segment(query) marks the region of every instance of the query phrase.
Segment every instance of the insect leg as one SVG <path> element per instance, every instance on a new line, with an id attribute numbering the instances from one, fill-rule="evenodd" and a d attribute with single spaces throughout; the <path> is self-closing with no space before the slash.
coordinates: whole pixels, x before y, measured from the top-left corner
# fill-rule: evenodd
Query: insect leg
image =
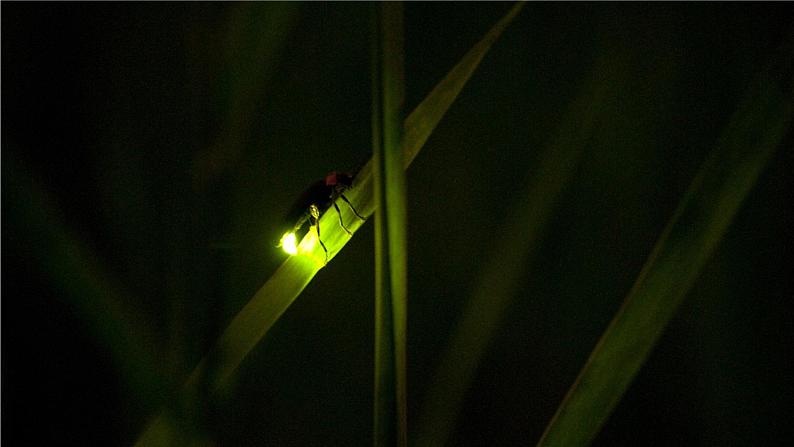
<path id="1" fill-rule="evenodd" d="M 352 203 L 348 200 L 344 194 L 340 193 L 340 197 L 346 202 L 357 217 L 362 220 L 367 220 L 364 217 L 359 214 L 353 206 Z"/>
<path id="2" fill-rule="evenodd" d="M 334 201 L 333 205 L 339 217 L 340 226 L 346 231 L 348 235 L 352 236 L 352 232 L 344 225 L 340 210 L 337 204 Z"/>
<path id="3" fill-rule="evenodd" d="M 320 236 L 320 228 L 319 221 L 317 221 L 316 224 L 316 228 L 318 239 L 319 242 L 324 251 L 325 255 L 325 262 L 327 265 L 328 257 L 328 251 Z"/>
<path id="4" fill-rule="evenodd" d="M 309 205 L 310 222 L 316 229 L 319 242 L 325 253 L 325 262 L 327 265 L 328 255 L 328 251 L 326 247 L 321 238 L 320 232 L 319 217 L 319 208 L 314 204 Z"/>

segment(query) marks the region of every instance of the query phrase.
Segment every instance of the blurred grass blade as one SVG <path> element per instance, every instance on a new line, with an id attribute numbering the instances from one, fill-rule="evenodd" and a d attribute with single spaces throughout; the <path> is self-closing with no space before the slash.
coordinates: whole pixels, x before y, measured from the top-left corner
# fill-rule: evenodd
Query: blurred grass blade
<path id="1" fill-rule="evenodd" d="M 375 208 L 375 323 L 374 388 L 374 446 L 407 446 L 406 405 L 406 319 L 407 305 L 405 180 L 403 157 L 400 145 L 402 129 L 402 109 L 404 94 L 403 12 L 401 2 L 382 2 L 375 5 L 372 53 L 372 97 L 373 173 Z"/>
<path id="2" fill-rule="evenodd" d="M 286 42 L 298 18 L 301 5 L 296 2 L 241 2 L 233 5 L 224 30 L 223 65 L 218 76 L 222 89 L 219 93 L 227 112 L 222 126 L 212 145 L 197 153 L 193 161 L 192 171 L 194 187 L 203 188 L 234 166 L 238 161 L 248 139 L 252 122 L 258 116 L 256 110 L 262 103 L 267 93 L 269 81 Z M 195 37 L 196 51 L 206 51 L 206 43 Z"/>
<path id="3" fill-rule="evenodd" d="M 497 331 L 503 314 L 517 292 L 519 278 L 531 268 L 534 250 L 553 214 L 558 198 L 575 171 L 577 163 L 593 134 L 597 121 L 607 119 L 603 115 L 618 112 L 606 99 L 622 86 L 627 64 L 612 57 L 597 61 L 590 77 L 570 106 L 558 128 L 557 134 L 545 150 L 538 167 L 533 167 L 524 191 L 517 194 L 518 200 L 510 209 L 511 213 L 493 237 L 497 244 L 476 283 L 475 289 L 466 304 L 451 336 L 441 355 L 424 400 L 414 444 L 418 446 L 442 446 L 448 443 L 466 393 L 487 348 Z"/>
<path id="4" fill-rule="evenodd" d="M 603 335 L 539 441 L 539 446 L 581 446 L 592 441 L 626 390 L 723 236 L 741 204 L 755 183 L 767 161 L 790 127 L 792 115 L 791 53 L 782 53 L 784 58 L 773 62 L 772 69 L 766 69 L 749 90 L 690 186 L 647 261 L 623 304 Z"/>
<path id="5" fill-rule="evenodd" d="M 502 33 L 524 6 L 524 1 L 515 4 L 503 18 L 499 20 L 473 48 L 467 52 L 459 62 L 417 107 L 405 121 L 402 144 L 404 153 L 404 161 L 407 166 L 411 163 L 447 110 L 459 93 L 492 45 Z"/>
<path id="6" fill-rule="evenodd" d="M 11 149 L 3 153 L 3 205 L 5 213 L 2 230 L 12 237 L 12 246 L 19 245 L 19 256 L 28 257 L 44 271 L 56 290 L 63 291 L 69 307 L 87 328 L 99 346 L 108 352 L 117 368 L 125 386 L 137 400 L 136 405 L 147 408 L 161 403 L 160 396 L 165 386 L 162 368 L 157 367 L 156 334 L 145 318 L 128 305 L 134 302 L 114 280 L 112 274 L 105 269 L 99 256 L 67 225 L 55 202 L 42 183 L 22 161 L 12 155 L 23 151 Z"/>
<path id="7" fill-rule="evenodd" d="M 313 251 L 305 255 L 288 257 L 285 261 L 232 320 L 212 349 L 199 364 L 184 385 L 182 392 L 188 394 L 194 389 L 202 376 L 211 370 L 213 375 L 209 380 L 213 389 L 218 389 L 224 384 L 250 351 L 262 338 L 303 290 L 322 267 L 324 256 L 320 247 L 315 246 Z M 402 142 L 403 162 L 406 168 L 413 160 L 449 107 L 460 92 L 490 47 L 524 4 L 518 3 L 477 43 L 430 93 L 404 121 Z M 357 174 L 353 188 L 346 195 L 362 215 L 367 217 L 373 214 L 375 208 L 373 195 L 371 159 Z M 162 445 L 174 436 L 178 436 L 178 429 L 174 426 L 175 416 L 163 411 L 148 425 L 136 444 L 137 446 Z M 338 226 L 336 213 L 325 213 L 320 219 L 320 224 L 323 229 L 323 240 L 329 252 L 329 263 L 351 238 Z M 353 233 L 364 224 L 352 214 L 348 207 L 340 207 L 345 222 L 349 222 L 348 229 Z M 211 362 L 214 368 L 206 368 Z"/>

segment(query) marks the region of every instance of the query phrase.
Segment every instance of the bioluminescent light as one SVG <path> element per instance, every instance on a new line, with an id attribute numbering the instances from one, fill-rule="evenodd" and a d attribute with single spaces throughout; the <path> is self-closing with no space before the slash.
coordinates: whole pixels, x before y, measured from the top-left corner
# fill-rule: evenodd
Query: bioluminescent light
<path id="1" fill-rule="evenodd" d="M 304 253 L 308 253 L 313 251 L 317 242 L 319 239 L 317 235 L 316 228 L 315 226 L 311 226 L 307 234 L 300 243 L 298 247 L 299 251 Z"/>
<path id="2" fill-rule="evenodd" d="M 298 252 L 296 236 L 294 232 L 286 232 L 282 237 L 279 244 L 285 252 L 291 255 L 296 255 Z"/>
<path id="3" fill-rule="evenodd" d="M 285 233 L 282 237 L 279 245 L 283 248 L 286 253 L 293 255 L 310 252 L 314 247 L 315 242 L 319 242 L 325 254 L 325 263 L 328 259 L 328 250 L 320 237 L 319 220 L 322 214 L 333 205 L 339 217 L 339 223 L 341 227 L 351 237 L 352 233 L 343 222 L 342 215 L 338 206 L 335 202 L 338 197 L 345 201 L 355 215 L 364 222 L 365 217 L 358 213 L 349 199 L 343 193 L 352 187 L 354 176 L 332 171 L 326 177 L 311 184 L 291 209 L 288 215 L 286 224 L 292 224 L 292 231 Z M 303 229 L 306 222 L 316 234 L 313 238 L 306 238 L 298 245 L 298 234 L 303 234 Z"/>

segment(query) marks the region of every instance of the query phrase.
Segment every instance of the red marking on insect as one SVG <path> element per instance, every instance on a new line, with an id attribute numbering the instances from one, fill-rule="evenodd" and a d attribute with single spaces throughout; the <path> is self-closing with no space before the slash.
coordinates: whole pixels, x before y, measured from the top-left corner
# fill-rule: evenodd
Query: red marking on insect
<path id="1" fill-rule="evenodd" d="M 289 230 L 299 238 L 304 234 L 303 228 L 308 221 L 310 228 L 315 226 L 319 242 L 325 253 L 327 262 L 328 252 L 320 236 L 319 217 L 333 205 L 339 217 L 340 226 L 352 237 L 352 232 L 345 226 L 338 206 L 335 202 L 340 197 L 360 220 L 366 220 L 356 210 L 343 193 L 352 187 L 354 176 L 334 171 L 327 174 L 323 180 L 319 180 L 311 184 L 295 203 L 289 213 L 286 224 L 291 226 Z"/>

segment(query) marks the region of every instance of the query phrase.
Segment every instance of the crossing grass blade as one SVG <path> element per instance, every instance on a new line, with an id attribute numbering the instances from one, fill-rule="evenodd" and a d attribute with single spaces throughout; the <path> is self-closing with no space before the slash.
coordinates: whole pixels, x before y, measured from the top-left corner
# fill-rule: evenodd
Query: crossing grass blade
<path id="1" fill-rule="evenodd" d="M 539 441 L 538 446 L 582 446 L 592 441 L 623 395 L 728 228 L 737 211 L 755 183 L 767 161 L 790 128 L 793 110 L 792 99 L 792 60 L 789 52 L 781 52 L 782 58 L 773 61 L 748 90 L 717 143 L 688 189 L 645 264 L 629 294 L 592 352 L 588 360 Z"/>
<path id="2" fill-rule="evenodd" d="M 372 61 L 372 121 L 374 197 L 376 205 L 375 216 L 375 321 L 374 392 L 374 446 L 403 446 L 407 444 L 406 359 L 407 289 L 406 219 L 405 178 L 400 143 L 402 131 L 402 106 L 404 95 L 404 65 L 402 4 L 397 2 L 384 2 L 375 6 Z"/>
<path id="3" fill-rule="evenodd" d="M 488 263 L 482 272 L 441 355 L 424 399 L 413 444 L 419 446 L 447 446 L 467 390 L 488 347 L 498 330 L 504 313 L 518 290 L 520 277 L 533 266 L 533 253 L 544 232 L 562 192 L 572 177 L 580 158 L 600 121 L 609 119 L 608 114 L 618 112 L 614 107 L 608 108 L 606 99 L 622 85 L 628 64 L 617 56 L 602 58 L 596 62 L 592 74 L 560 123 L 557 133 L 544 152 L 539 166 L 535 168 L 525 189 L 517 194 L 518 200 L 510 208 L 511 212 L 494 236 L 496 243 Z"/>
<path id="4" fill-rule="evenodd" d="M 198 365 L 183 386 L 181 393 L 191 394 L 202 376 L 212 369 L 210 384 L 213 389 L 221 388 L 251 350 L 265 335 L 323 266 L 324 255 L 320 247 L 316 247 L 305 255 L 289 257 L 264 284 L 234 318 L 214 345 L 212 349 Z M 517 4 L 474 45 L 406 119 L 403 125 L 402 154 L 405 169 L 411 163 L 492 45 L 522 8 L 523 3 Z M 371 160 L 358 173 L 352 189 L 346 194 L 361 215 L 368 218 L 374 210 Z M 137 446 L 160 445 L 179 435 L 174 423 L 176 418 L 164 409 L 146 428 L 136 443 Z M 321 227 L 328 230 L 323 232 L 323 240 L 329 252 L 328 263 L 332 260 L 348 242 L 350 238 L 336 223 L 337 216 L 333 213 L 325 213 L 320 220 Z M 364 224 L 346 207 L 340 207 L 345 222 L 350 222 L 348 229 L 354 233 Z M 206 367 L 212 358 L 212 368 Z"/>

